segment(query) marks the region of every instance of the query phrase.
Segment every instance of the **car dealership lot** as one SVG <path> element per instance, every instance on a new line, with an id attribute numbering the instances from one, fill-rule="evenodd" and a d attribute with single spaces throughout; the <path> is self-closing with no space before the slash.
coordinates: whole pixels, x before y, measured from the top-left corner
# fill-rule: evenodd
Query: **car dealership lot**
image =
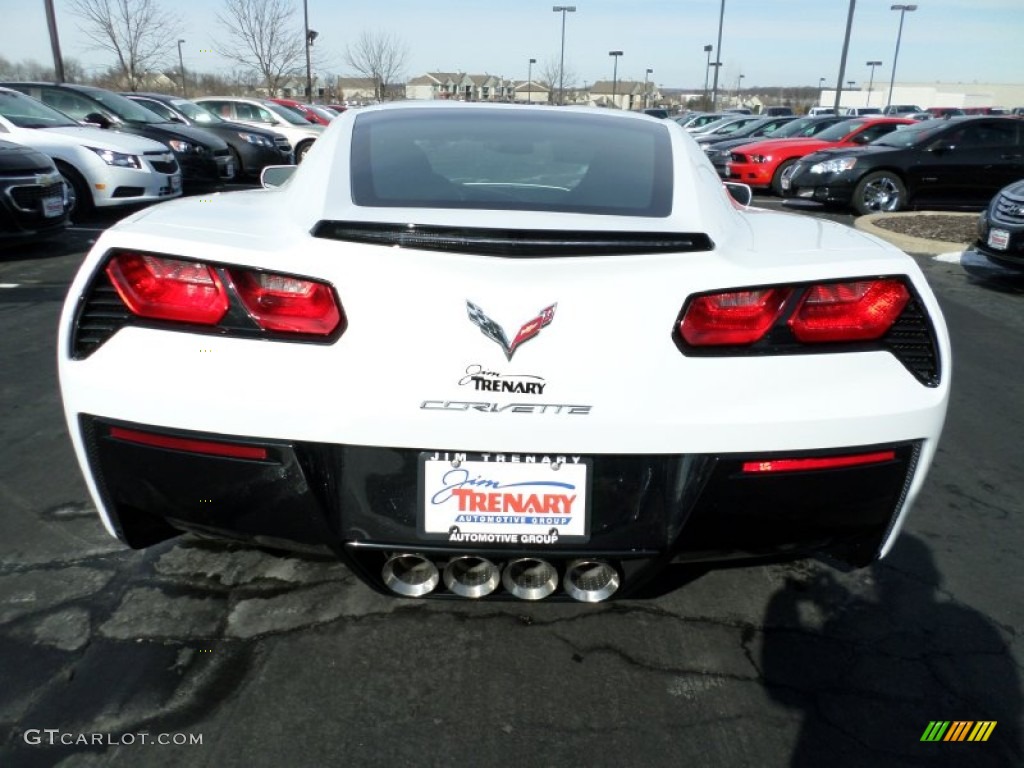
<path id="1" fill-rule="evenodd" d="M 88 765 L 197 765 L 426 763 L 585 765 L 1020 765 L 1024 610 L 1018 588 L 1024 549 L 1024 470 L 1019 437 L 1024 426 L 1024 394 L 1017 351 L 1024 326 L 1024 280 L 998 273 L 981 280 L 950 260 L 918 259 L 943 306 L 954 343 L 953 398 L 942 443 L 925 489 L 892 556 L 869 569 L 842 574 L 814 562 L 678 575 L 680 589 L 644 600 L 588 605 L 396 600 L 369 592 L 338 564 L 194 539 L 172 541 L 143 553 L 127 551 L 103 532 L 89 503 L 61 420 L 54 351 L 59 302 L 90 241 L 108 221 L 99 218 L 49 244 L 0 251 L 0 350 L 4 426 L 0 471 L 0 653 L 4 669 L 2 764 L 53 764 L 66 755 L 93 753 Z M 985 743 L 921 743 L 930 721 L 996 721 Z M 142 734 L 202 734 L 202 745 L 148 745 Z"/>

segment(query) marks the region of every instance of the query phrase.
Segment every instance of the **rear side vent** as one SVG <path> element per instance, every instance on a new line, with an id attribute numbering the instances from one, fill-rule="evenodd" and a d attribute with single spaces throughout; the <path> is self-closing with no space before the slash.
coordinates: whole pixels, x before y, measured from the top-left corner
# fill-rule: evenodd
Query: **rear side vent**
<path id="1" fill-rule="evenodd" d="M 71 354 L 74 359 L 84 359 L 130 321 L 131 315 L 127 307 L 121 299 L 104 271 L 100 271 L 79 306 L 73 329 L 71 344 Z"/>
<path id="2" fill-rule="evenodd" d="M 519 258 L 616 255 L 711 251 L 714 246 L 709 237 L 702 233 L 584 231 L 568 230 L 519 230 L 487 228 L 321 221 L 312 230 L 313 237 L 343 241 L 424 250 Z"/>

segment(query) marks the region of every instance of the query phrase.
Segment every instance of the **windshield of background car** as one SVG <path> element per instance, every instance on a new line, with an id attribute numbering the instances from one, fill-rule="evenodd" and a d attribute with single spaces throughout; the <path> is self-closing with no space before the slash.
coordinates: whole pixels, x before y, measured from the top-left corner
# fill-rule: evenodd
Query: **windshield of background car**
<path id="1" fill-rule="evenodd" d="M 884 146 L 906 148 L 930 141 L 933 137 L 947 126 L 945 124 L 935 125 L 931 120 L 918 123 L 902 125 L 895 131 L 877 139 L 873 142 L 874 146 Z"/>
<path id="2" fill-rule="evenodd" d="M 164 118 L 125 97 L 118 94 L 100 89 L 92 90 L 85 92 L 88 97 L 102 105 L 106 109 L 124 121 L 143 123 L 162 123 L 167 122 Z"/>
<path id="3" fill-rule="evenodd" d="M 835 124 L 817 133 L 815 137 L 823 141 L 837 142 L 843 140 L 851 133 L 865 124 L 865 121 L 860 119 L 850 119 Z"/>
<path id="4" fill-rule="evenodd" d="M 668 217 L 672 204 L 672 171 L 670 134 L 664 125 L 652 121 L 608 118 L 548 109 L 526 111 L 419 109 L 361 114 L 354 124 L 351 153 L 353 201 L 360 206 L 460 208 L 548 211 L 648 217 Z"/>
<path id="5" fill-rule="evenodd" d="M 64 114 L 36 100 L 22 94 L 5 91 L 0 91 L 0 114 L 16 126 L 22 128 L 43 128 L 81 126 L 76 121 Z"/>
<path id="6" fill-rule="evenodd" d="M 176 110 L 194 122 L 201 123 L 212 124 L 225 122 L 220 116 L 186 99 L 173 99 L 169 102 Z"/>
<path id="7" fill-rule="evenodd" d="M 262 102 L 263 106 L 287 122 L 296 125 L 300 125 L 304 127 L 310 127 L 310 122 L 298 112 L 288 107 L 277 104 L 273 102 Z"/>

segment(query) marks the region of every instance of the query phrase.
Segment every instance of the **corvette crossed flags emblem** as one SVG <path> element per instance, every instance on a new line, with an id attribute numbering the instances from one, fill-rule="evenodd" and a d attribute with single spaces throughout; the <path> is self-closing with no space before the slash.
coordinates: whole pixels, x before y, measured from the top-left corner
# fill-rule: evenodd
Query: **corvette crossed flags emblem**
<path id="1" fill-rule="evenodd" d="M 537 316 L 526 323 L 519 329 L 513 340 L 509 342 L 503 328 L 485 314 L 481 308 L 471 302 L 467 301 L 467 309 L 470 320 L 479 327 L 482 333 L 501 347 L 510 362 L 515 351 L 521 344 L 538 335 L 541 329 L 550 324 L 553 319 L 557 304 L 553 304 L 541 310 Z"/>

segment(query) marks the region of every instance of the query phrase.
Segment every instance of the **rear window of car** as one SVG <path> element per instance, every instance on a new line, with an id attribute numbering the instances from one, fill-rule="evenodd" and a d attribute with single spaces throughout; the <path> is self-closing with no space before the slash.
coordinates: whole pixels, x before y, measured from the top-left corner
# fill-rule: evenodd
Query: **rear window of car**
<path id="1" fill-rule="evenodd" d="M 548 211 L 648 217 L 668 217 L 672 206 L 671 144 L 668 130 L 661 124 L 644 120 L 620 119 L 542 108 L 536 110 L 446 108 L 384 111 L 361 114 L 354 124 L 351 156 L 353 201 L 359 206 L 455 208 Z"/>

